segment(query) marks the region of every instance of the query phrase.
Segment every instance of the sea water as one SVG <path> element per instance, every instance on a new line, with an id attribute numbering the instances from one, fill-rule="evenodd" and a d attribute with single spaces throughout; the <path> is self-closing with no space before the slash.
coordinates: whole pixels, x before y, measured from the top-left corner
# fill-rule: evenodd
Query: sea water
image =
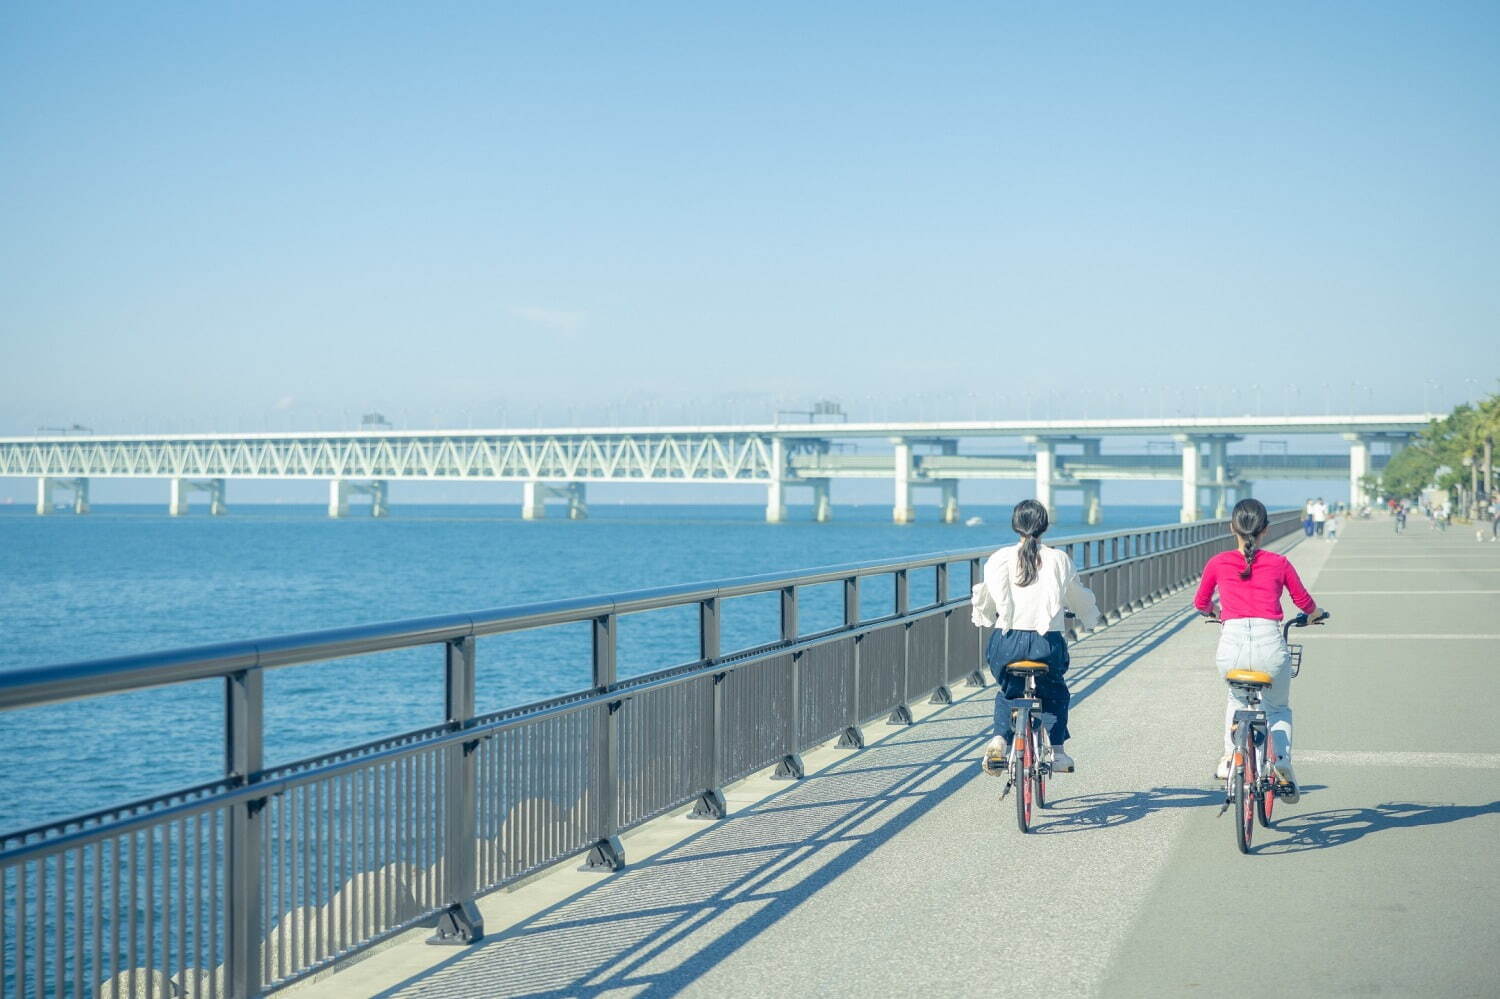
<path id="1" fill-rule="evenodd" d="M 227 517 L 169 517 L 161 507 L 98 507 L 90 515 L 38 517 L 25 507 L 0 507 L 0 670 L 603 593 L 932 552 L 998 547 L 1011 541 L 1008 507 L 964 507 L 986 525 L 890 524 L 890 505 L 840 506 L 832 523 L 812 524 L 808 511 L 793 509 L 790 523 L 766 525 L 760 506 L 595 506 L 588 520 L 520 521 L 514 507 L 400 505 L 388 519 L 330 519 L 320 506 L 236 506 Z M 208 680 L 0 713 L 0 830 L 10 830 L 214 779 L 222 772 L 223 683 Z M 268 671 L 265 690 L 266 763 L 275 765 L 436 723 L 443 719 L 442 651 L 422 648 Z M 584 688 L 590 678 L 590 629 L 579 624 L 479 639 L 476 658 L 478 709 L 483 712 Z M 632 616 L 619 624 L 620 675 L 627 676 L 697 657 L 697 609 L 687 607 Z M 779 635 L 778 600 L 772 594 L 726 601 L 722 613 L 725 650 L 773 640 Z M 1176 508 L 1121 505 L 1100 528 L 1084 528 L 1079 508 L 1064 508 L 1048 538 L 1171 522 Z M 803 594 L 802 632 L 840 623 L 841 603 L 836 583 Z M 889 613 L 893 594 L 887 577 L 870 581 L 861 596 L 864 617 Z M 931 572 L 912 577 L 912 604 L 930 600 Z"/>

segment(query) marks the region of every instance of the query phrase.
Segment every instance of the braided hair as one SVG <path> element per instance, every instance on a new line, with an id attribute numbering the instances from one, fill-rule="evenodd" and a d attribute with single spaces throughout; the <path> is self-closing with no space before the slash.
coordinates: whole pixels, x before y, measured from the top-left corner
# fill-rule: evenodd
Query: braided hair
<path id="1" fill-rule="evenodd" d="M 1017 585 L 1024 587 L 1029 585 L 1037 579 L 1040 564 L 1039 537 L 1049 528 L 1049 519 L 1045 506 L 1033 499 L 1026 499 L 1014 506 L 1011 527 L 1022 538 L 1017 555 Z"/>
<path id="2" fill-rule="evenodd" d="M 1231 531 L 1239 541 L 1245 560 L 1245 567 L 1239 574 L 1240 580 L 1248 580 L 1251 576 L 1257 551 L 1256 545 L 1258 537 L 1268 527 L 1268 514 L 1265 505 L 1253 498 L 1247 498 L 1238 502 L 1233 509 L 1231 516 Z"/>

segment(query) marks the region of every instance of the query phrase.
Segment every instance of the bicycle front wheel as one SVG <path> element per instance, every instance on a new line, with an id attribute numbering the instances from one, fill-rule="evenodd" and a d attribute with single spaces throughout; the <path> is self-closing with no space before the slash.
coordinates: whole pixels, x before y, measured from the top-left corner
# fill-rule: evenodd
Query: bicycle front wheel
<path id="1" fill-rule="evenodd" d="M 1256 814 L 1261 827 L 1270 827 L 1275 801 L 1274 781 L 1271 766 L 1275 759 L 1274 751 L 1270 745 L 1270 732 L 1266 736 L 1266 742 L 1261 748 L 1261 760 L 1257 768 L 1260 787 L 1259 793 L 1255 794 Z"/>
<path id="2" fill-rule="evenodd" d="M 1014 763 L 1018 772 L 1014 774 L 1015 784 L 1017 817 L 1018 827 L 1023 834 L 1029 832 L 1032 818 L 1034 787 L 1033 780 L 1037 764 L 1034 748 L 1035 740 L 1029 729 L 1024 733 L 1018 733 L 1019 746 L 1014 755 Z"/>
<path id="3" fill-rule="evenodd" d="M 1255 818 L 1254 793 L 1255 789 L 1254 760 L 1253 749 L 1236 751 L 1236 760 L 1231 779 L 1234 801 L 1236 843 L 1240 853 L 1249 854 L 1251 845 Z"/>

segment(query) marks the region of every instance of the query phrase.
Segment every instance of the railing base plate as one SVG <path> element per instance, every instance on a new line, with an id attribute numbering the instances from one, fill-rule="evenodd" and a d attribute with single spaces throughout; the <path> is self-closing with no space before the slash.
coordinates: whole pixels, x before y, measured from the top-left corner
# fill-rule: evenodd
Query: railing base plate
<path id="1" fill-rule="evenodd" d="M 898 725 L 912 725 L 914 721 L 909 708 L 904 704 L 898 706 L 892 711 L 887 720 L 887 724 Z"/>
<path id="2" fill-rule="evenodd" d="M 801 757 L 796 754 L 791 754 L 784 757 L 777 765 L 772 775 L 773 780 L 801 780 L 805 775 L 805 768 Z"/>
<path id="3" fill-rule="evenodd" d="M 608 873 L 620 870 L 625 866 L 623 847 L 617 837 L 610 837 L 597 842 L 589 852 L 584 863 L 578 870 L 601 873 Z"/>
<path id="4" fill-rule="evenodd" d="M 727 803 L 721 790 L 716 788 L 705 791 L 700 795 L 688 817 L 692 819 L 707 820 L 715 820 L 724 818 L 727 814 Z"/>
<path id="5" fill-rule="evenodd" d="M 863 749 L 865 745 L 864 737 L 861 729 L 857 725 L 846 728 L 836 744 L 836 748 Z"/>
<path id="6" fill-rule="evenodd" d="M 953 699 L 950 689 L 945 685 L 939 685 L 933 692 L 928 703 L 933 704 L 951 704 Z"/>
<path id="7" fill-rule="evenodd" d="M 984 689 L 987 685 L 981 670 L 974 670 L 967 678 L 964 685 L 971 688 Z"/>
<path id="8" fill-rule="evenodd" d="M 436 932 L 425 941 L 431 945 L 461 946 L 475 943 L 482 939 L 484 934 L 483 920 L 472 900 L 450 905 L 439 916 Z"/>

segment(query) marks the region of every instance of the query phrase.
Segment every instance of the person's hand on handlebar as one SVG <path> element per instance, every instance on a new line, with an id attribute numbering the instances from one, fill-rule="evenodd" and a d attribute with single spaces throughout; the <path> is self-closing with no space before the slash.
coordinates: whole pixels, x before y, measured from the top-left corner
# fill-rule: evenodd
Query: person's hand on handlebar
<path id="1" fill-rule="evenodd" d="M 1306 613 L 1300 614 L 1290 622 L 1293 627 L 1306 627 L 1310 625 L 1321 625 L 1331 616 L 1329 611 L 1320 607 L 1316 607 L 1310 615 Z"/>

